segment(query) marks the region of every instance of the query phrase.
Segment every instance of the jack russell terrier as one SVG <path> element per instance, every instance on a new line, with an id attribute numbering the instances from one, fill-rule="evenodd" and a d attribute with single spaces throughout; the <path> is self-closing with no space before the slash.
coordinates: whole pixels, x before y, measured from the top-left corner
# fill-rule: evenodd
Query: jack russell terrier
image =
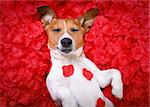
<path id="1" fill-rule="evenodd" d="M 63 19 L 57 18 L 53 10 L 51 9 L 47 6 L 42 6 L 37 8 L 37 9 L 41 16 L 41 21 L 45 27 L 46 32 L 48 36 L 48 46 L 51 51 L 50 52 L 51 57 L 52 65 L 51 69 L 47 77 L 46 81 L 46 85 L 51 96 L 53 100 L 57 102 L 61 102 L 61 106 L 59 103 L 59 106 L 68 107 L 112 107 L 114 106 L 112 102 L 104 96 L 100 88 L 104 88 L 110 84 L 111 82 L 112 90 L 112 94 L 116 97 L 120 99 L 124 98 L 123 97 L 123 85 L 120 72 L 119 71 L 115 69 L 101 70 L 91 61 L 87 58 L 85 56 L 83 50 L 84 41 L 83 40 L 84 35 L 88 32 L 98 14 L 98 9 L 96 8 L 88 10 L 84 15 L 78 18 L 74 19 Z"/>

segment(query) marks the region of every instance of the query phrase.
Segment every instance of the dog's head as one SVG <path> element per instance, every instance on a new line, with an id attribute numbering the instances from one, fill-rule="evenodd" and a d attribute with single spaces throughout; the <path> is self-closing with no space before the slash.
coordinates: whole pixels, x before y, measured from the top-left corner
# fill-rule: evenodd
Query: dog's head
<path id="1" fill-rule="evenodd" d="M 95 19 L 98 14 L 98 9 L 96 8 L 88 10 L 84 15 L 78 18 L 74 19 L 63 19 L 57 18 L 53 10 L 51 9 L 47 6 L 42 6 L 37 8 L 38 11 L 41 15 L 41 21 L 45 27 L 46 32 L 48 36 L 48 45 L 51 49 L 55 49 L 60 52 L 60 53 L 64 55 L 68 55 L 74 52 L 83 46 L 83 38 L 85 33 L 88 32 L 92 25 Z"/>

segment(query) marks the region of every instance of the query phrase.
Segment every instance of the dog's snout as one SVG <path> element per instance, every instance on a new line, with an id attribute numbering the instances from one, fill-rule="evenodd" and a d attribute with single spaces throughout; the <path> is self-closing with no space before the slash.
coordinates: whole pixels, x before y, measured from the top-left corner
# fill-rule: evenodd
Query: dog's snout
<path id="1" fill-rule="evenodd" d="M 63 38 L 61 41 L 62 46 L 66 48 L 71 46 L 72 44 L 72 40 L 68 38 Z"/>

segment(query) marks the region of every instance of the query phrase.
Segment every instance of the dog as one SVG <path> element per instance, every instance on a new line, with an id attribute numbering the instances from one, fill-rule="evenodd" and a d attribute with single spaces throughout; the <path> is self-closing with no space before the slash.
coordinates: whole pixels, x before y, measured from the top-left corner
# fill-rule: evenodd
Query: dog
<path id="1" fill-rule="evenodd" d="M 123 97 L 123 84 L 120 71 L 119 71 L 115 69 L 101 70 L 91 61 L 87 58 L 85 56 L 83 50 L 84 43 L 83 39 L 85 34 L 89 31 L 93 24 L 95 19 L 98 14 L 98 8 L 93 8 L 87 11 L 84 15 L 79 17 L 75 19 L 65 19 L 57 18 L 53 10 L 47 6 L 41 6 L 37 8 L 37 10 L 41 16 L 41 21 L 45 28 L 45 30 L 48 36 L 48 47 L 50 50 L 52 65 L 51 69 L 46 79 L 46 85 L 51 96 L 53 100 L 57 102 L 61 102 L 62 103 L 57 105 L 61 106 L 66 107 L 113 107 L 114 105 L 109 99 L 104 96 L 100 88 L 104 88 L 110 84 L 111 84 L 112 88 L 112 94 L 116 97 L 120 99 L 124 98 Z"/>

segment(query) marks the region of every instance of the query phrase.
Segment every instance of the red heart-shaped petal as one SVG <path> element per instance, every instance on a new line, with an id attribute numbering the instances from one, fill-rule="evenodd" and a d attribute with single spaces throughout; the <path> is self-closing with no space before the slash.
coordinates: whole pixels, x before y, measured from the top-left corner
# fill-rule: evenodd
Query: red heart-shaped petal
<path id="1" fill-rule="evenodd" d="M 74 71 L 74 68 L 72 64 L 70 65 L 64 66 L 62 67 L 63 71 L 63 75 L 66 77 L 68 77 L 72 75 Z"/>
<path id="2" fill-rule="evenodd" d="M 105 102 L 100 98 L 98 98 L 97 102 L 96 107 L 104 107 L 105 106 Z"/>
<path id="3" fill-rule="evenodd" d="M 93 76 L 93 73 L 92 75 L 91 71 L 86 70 L 88 69 L 83 68 L 83 75 L 89 80 L 91 80 Z"/>

